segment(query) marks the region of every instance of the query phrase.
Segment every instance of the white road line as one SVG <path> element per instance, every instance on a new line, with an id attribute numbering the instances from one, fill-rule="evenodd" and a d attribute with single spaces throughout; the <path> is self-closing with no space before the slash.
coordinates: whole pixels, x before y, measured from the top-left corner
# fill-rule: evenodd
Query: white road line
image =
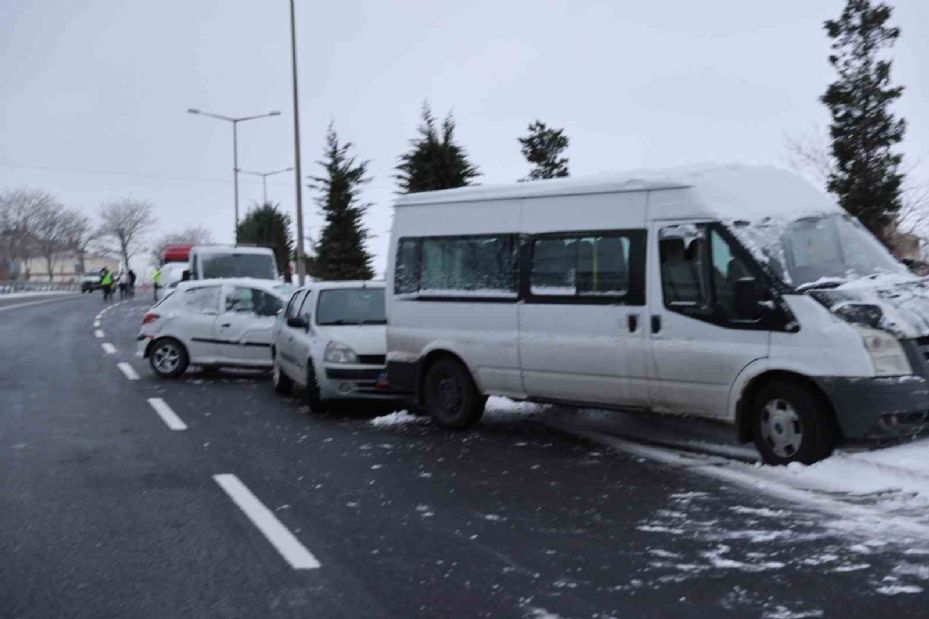
<path id="1" fill-rule="evenodd" d="M 103 338 L 104 336 L 105 335 L 103 331 L 99 329 L 96 329 L 94 333 L 95 337 L 99 338 Z"/>
<path id="2" fill-rule="evenodd" d="M 3 311 L 32 306 L 68 299 L 73 298 L 66 295 L 58 298 L 52 299 L 48 299 L 40 301 L 36 301 L 25 303 L 18 304 L 14 305 L 9 305 L 0 307 L 0 311 Z M 0 299 L 2 299 L 2 295 L 0 295 Z"/>
<path id="3" fill-rule="evenodd" d="M 187 429 L 186 425 L 167 404 L 162 398 L 149 398 L 148 402 L 155 411 L 170 429 L 178 431 Z"/>
<path id="4" fill-rule="evenodd" d="M 128 380 L 138 380 L 141 378 L 134 369 L 129 363 L 125 362 L 121 362 L 116 365 Z"/>
<path id="5" fill-rule="evenodd" d="M 267 507 L 263 505 L 235 475 L 229 474 L 220 474 L 212 476 L 215 480 L 291 566 L 294 569 L 312 569 L 319 568 L 321 564 L 277 518 Z"/>
<path id="6" fill-rule="evenodd" d="M 100 320 L 95 320 L 93 324 L 94 329 L 95 328 L 99 328 L 101 325 L 101 324 Z"/>
<path id="7" fill-rule="evenodd" d="M 115 354 L 117 351 L 114 345 L 108 342 L 105 342 L 101 344 L 101 345 L 105 353 L 110 354 Z"/>

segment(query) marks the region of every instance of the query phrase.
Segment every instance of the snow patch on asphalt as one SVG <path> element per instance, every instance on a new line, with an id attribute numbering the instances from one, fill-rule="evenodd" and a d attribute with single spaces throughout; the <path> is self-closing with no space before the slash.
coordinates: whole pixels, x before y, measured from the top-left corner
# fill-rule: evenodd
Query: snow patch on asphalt
<path id="1" fill-rule="evenodd" d="M 407 424 L 424 423 L 430 420 L 428 417 L 414 415 L 404 410 L 377 417 L 371 420 L 370 424 L 376 427 L 385 427 L 402 425 Z"/>

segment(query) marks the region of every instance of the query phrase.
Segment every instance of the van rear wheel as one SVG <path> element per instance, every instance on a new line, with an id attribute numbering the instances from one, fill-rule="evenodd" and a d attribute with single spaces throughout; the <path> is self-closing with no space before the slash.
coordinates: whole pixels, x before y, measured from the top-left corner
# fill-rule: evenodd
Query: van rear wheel
<path id="1" fill-rule="evenodd" d="M 756 446 L 766 464 L 785 465 L 794 462 L 811 464 L 830 456 L 836 443 L 836 430 L 827 404 L 820 394 L 797 382 L 779 380 L 770 383 L 762 388 L 753 402 L 753 433 Z"/>
<path id="2" fill-rule="evenodd" d="M 463 429 L 474 425 L 482 416 L 487 398 L 478 393 L 468 370 L 464 365 L 448 356 L 433 363 L 427 371 L 424 388 L 424 398 L 427 411 L 437 425 L 450 429 Z"/>

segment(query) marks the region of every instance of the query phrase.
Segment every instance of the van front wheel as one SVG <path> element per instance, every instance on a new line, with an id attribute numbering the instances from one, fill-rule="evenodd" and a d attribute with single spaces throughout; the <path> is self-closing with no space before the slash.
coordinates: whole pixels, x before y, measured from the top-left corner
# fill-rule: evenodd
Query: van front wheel
<path id="1" fill-rule="evenodd" d="M 460 362 L 447 357 L 438 360 L 428 368 L 424 386 L 425 404 L 429 414 L 437 425 L 450 429 L 463 429 L 471 426 L 479 420 L 483 414 L 486 398 L 478 392 L 467 369 Z"/>
<path id="2" fill-rule="evenodd" d="M 798 383 L 787 381 L 774 381 L 762 388 L 753 402 L 753 431 L 755 444 L 766 464 L 785 465 L 794 462 L 812 464 L 831 455 L 836 442 L 836 432 L 827 404 L 819 394 Z"/>

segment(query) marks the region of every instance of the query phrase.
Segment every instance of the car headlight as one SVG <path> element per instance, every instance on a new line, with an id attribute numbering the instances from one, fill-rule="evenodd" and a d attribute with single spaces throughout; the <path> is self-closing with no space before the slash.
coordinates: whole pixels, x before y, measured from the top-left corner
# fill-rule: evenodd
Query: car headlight
<path id="1" fill-rule="evenodd" d="M 330 363 L 345 364 L 358 363 L 358 357 L 354 350 L 348 346 L 339 342 L 334 341 L 330 341 L 326 347 L 324 355 L 324 360 Z"/>
<path id="2" fill-rule="evenodd" d="M 870 356 L 877 376 L 894 376 L 909 375 L 913 373 L 908 359 L 897 338 L 887 332 L 866 327 L 858 326 L 864 345 Z"/>

